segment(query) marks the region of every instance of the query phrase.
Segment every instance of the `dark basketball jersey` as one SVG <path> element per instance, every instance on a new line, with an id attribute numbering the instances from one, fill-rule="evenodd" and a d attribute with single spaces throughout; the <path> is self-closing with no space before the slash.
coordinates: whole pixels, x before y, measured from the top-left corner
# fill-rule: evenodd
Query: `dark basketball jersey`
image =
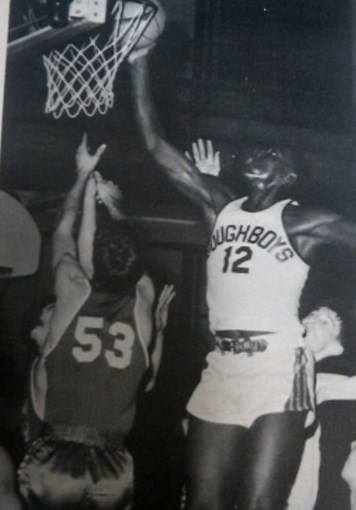
<path id="1" fill-rule="evenodd" d="M 44 418 L 47 423 L 62 423 L 88 426 L 103 432 L 118 432 L 124 435 L 131 427 L 135 411 L 135 399 L 139 384 L 148 364 L 148 357 L 142 334 L 139 319 L 136 315 L 136 306 L 140 296 L 134 287 L 131 293 L 120 299 L 104 297 L 92 292 L 72 321 L 55 347 L 46 358 L 47 389 Z"/>

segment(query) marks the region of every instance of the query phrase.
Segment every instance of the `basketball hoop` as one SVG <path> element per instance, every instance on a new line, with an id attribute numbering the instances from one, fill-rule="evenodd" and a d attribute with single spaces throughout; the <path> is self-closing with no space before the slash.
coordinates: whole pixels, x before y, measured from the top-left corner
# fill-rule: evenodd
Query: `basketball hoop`
<path id="1" fill-rule="evenodd" d="M 136 2 L 120 0 L 114 5 L 111 15 L 113 20 L 113 30 L 107 41 L 103 46 L 99 48 L 99 34 L 80 47 L 72 44 L 67 45 L 63 51 L 54 50 L 47 56 L 42 56 L 47 75 L 47 99 L 45 107 L 45 113 L 52 114 L 56 120 L 64 114 L 71 118 L 76 118 L 81 112 L 90 118 L 97 113 L 105 114 L 113 107 L 114 101 L 113 85 L 119 67 L 143 34 L 157 12 L 158 8 L 152 1 Z"/>

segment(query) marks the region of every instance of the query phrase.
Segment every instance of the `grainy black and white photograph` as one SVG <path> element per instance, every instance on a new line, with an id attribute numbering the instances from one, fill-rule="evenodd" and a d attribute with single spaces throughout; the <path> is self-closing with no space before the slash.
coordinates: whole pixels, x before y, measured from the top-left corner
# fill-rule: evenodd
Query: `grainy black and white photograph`
<path id="1" fill-rule="evenodd" d="M 356 13 L 350 0 L 1 0 L 0 73 L 0 510 L 356 510 Z"/>

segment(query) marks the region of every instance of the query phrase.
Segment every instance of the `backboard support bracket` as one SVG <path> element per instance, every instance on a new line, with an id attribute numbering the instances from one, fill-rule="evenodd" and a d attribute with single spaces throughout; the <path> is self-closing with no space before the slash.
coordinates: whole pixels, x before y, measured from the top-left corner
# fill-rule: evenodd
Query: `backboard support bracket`
<path id="1" fill-rule="evenodd" d="M 73 19 L 79 18 L 83 18 L 90 22 L 99 23 L 105 23 L 106 19 L 107 4 L 107 0 L 72 0 L 69 11 L 69 17 Z"/>
<path id="2" fill-rule="evenodd" d="M 33 33 L 24 36 L 8 43 L 7 48 L 7 57 L 10 64 L 13 58 L 21 57 L 22 58 L 32 54 L 35 51 L 42 53 L 54 46 L 67 41 L 80 34 L 89 32 L 100 26 L 100 24 L 81 19 L 69 21 L 67 26 L 63 28 L 59 28 L 55 29 L 49 26 L 44 27 Z"/>

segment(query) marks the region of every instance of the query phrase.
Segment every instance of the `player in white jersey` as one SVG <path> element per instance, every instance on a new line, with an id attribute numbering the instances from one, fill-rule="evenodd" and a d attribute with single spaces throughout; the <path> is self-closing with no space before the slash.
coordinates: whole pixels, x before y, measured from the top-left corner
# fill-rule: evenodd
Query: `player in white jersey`
<path id="1" fill-rule="evenodd" d="M 241 201 L 235 201 L 236 193 L 204 178 L 194 164 L 165 139 L 158 126 L 150 92 L 147 49 L 131 53 L 130 58 L 136 113 L 145 144 L 161 169 L 179 190 L 201 208 L 210 237 L 207 265 L 209 314 L 211 330 L 215 337 L 215 348 L 209 355 L 202 379 L 188 406 L 191 416 L 188 435 L 187 510 L 212 510 L 228 508 L 237 500 L 242 510 L 283 510 L 300 462 L 305 440 L 305 424 L 308 411 L 313 409 L 313 392 L 312 381 L 313 359 L 303 341 L 302 327 L 298 320 L 297 310 L 300 292 L 314 258 L 316 248 L 327 243 L 356 247 L 356 226 L 330 211 L 302 207 L 289 200 L 284 202 L 291 186 L 297 179 L 297 169 L 290 152 L 276 148 L 254 151 L 243 166 L 242 172 L 250 193 Z"/>

